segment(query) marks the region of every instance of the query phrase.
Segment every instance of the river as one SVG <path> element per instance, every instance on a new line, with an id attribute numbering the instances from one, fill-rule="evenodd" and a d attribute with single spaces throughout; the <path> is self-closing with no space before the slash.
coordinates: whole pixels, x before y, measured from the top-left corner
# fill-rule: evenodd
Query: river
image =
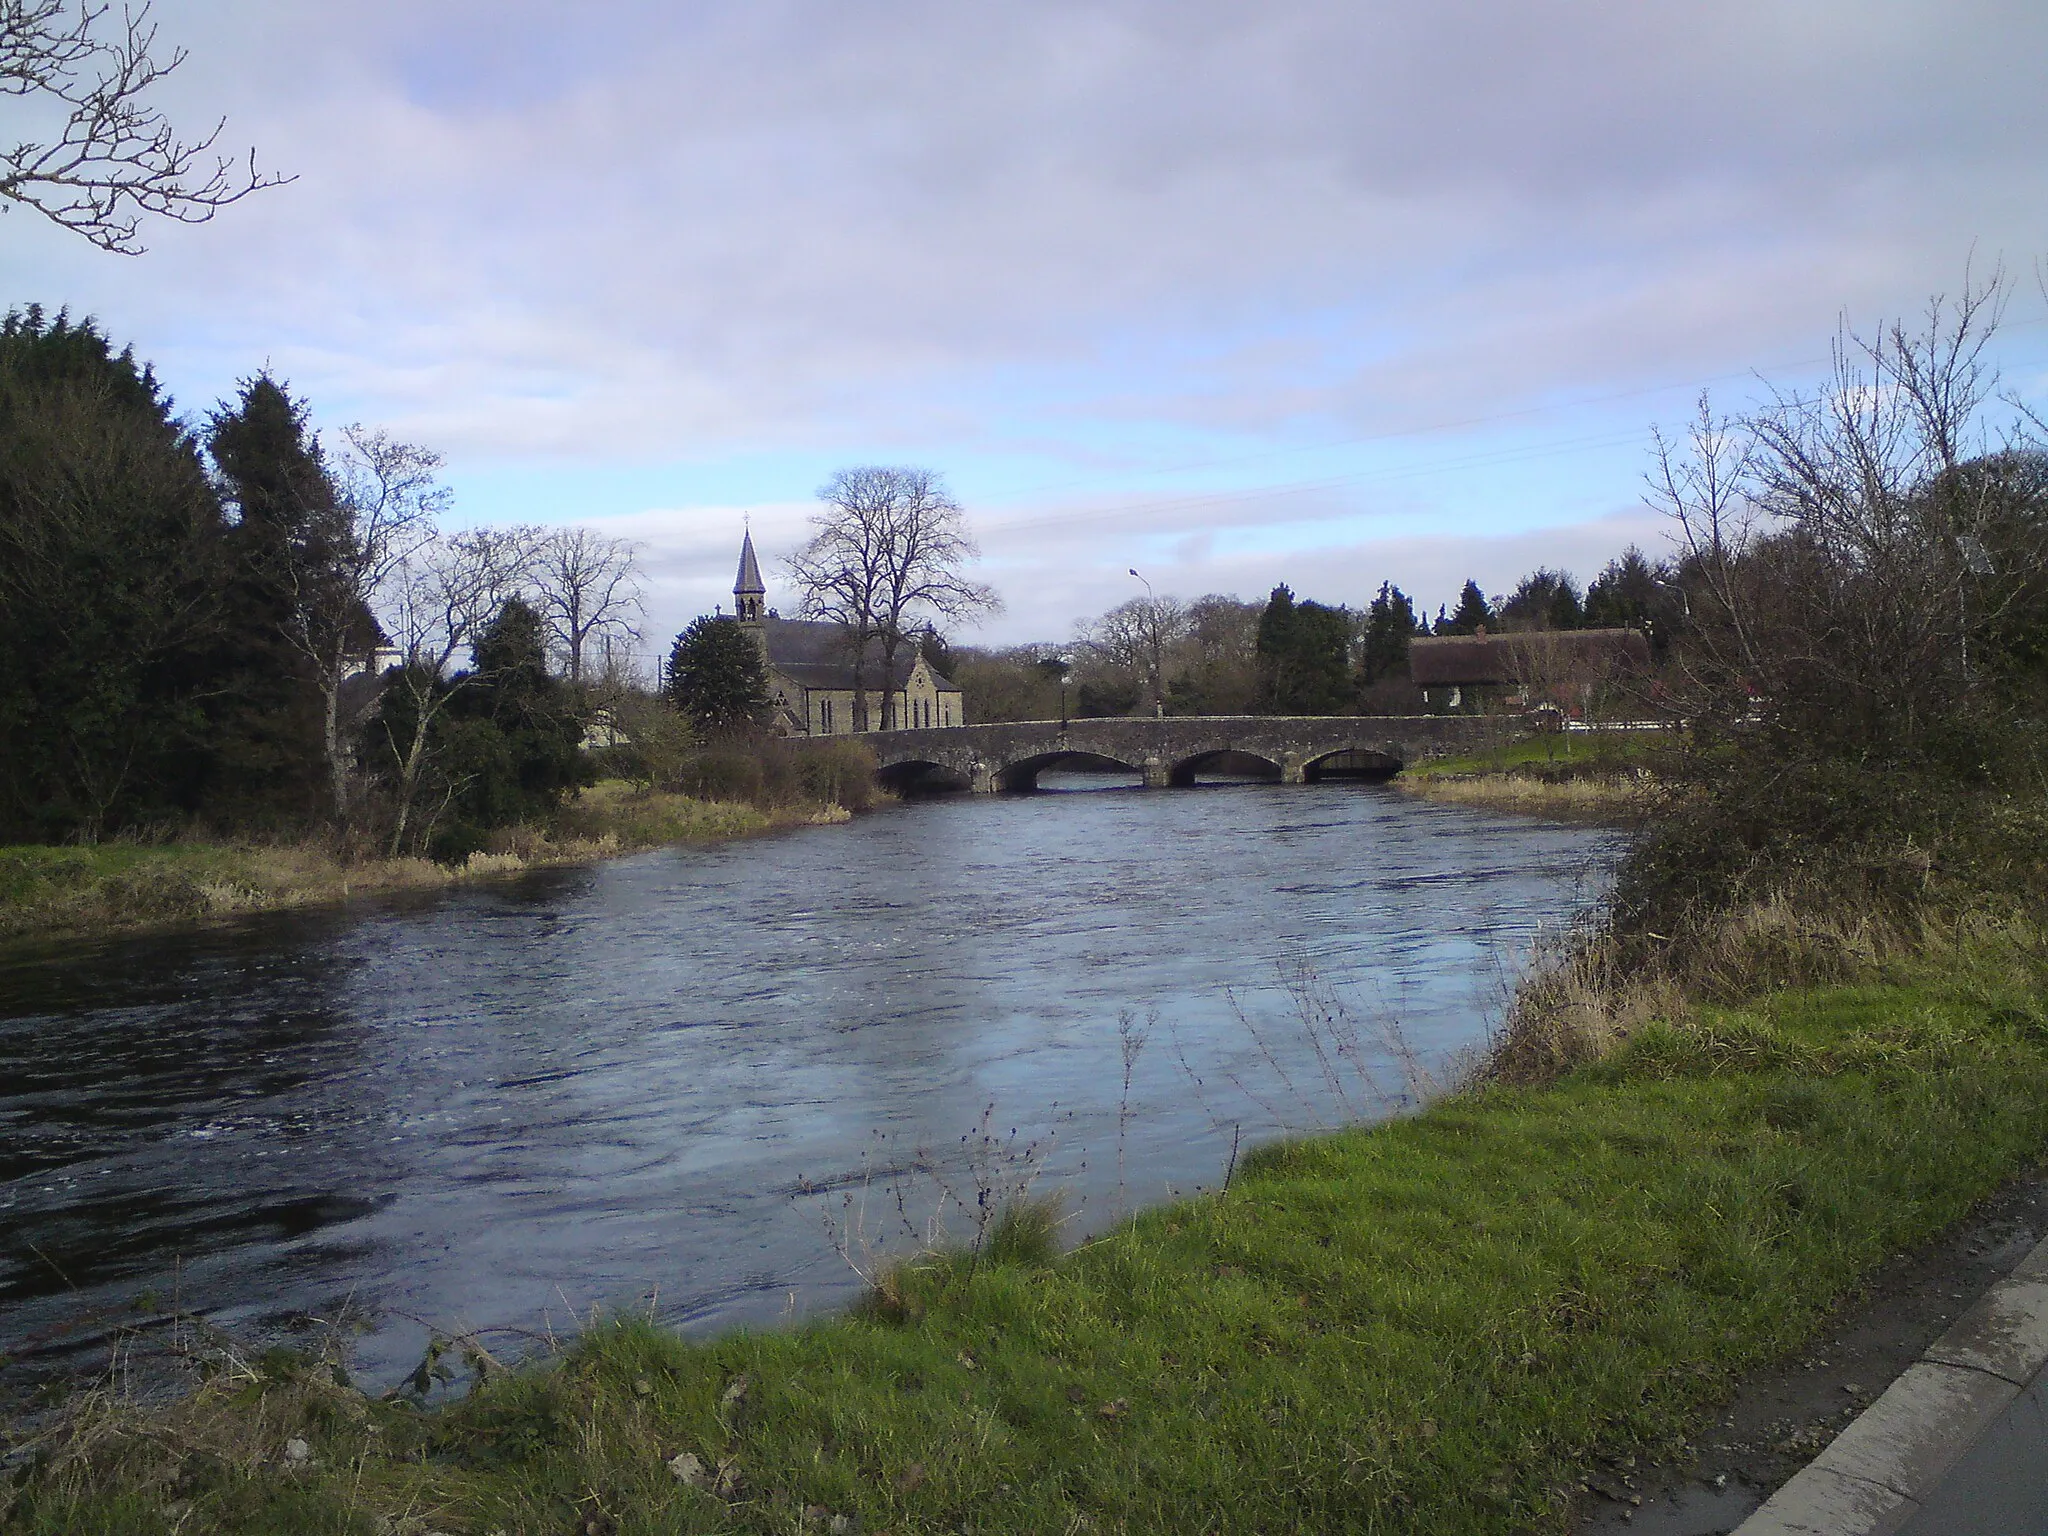
<path id="1" fill-rule="evenodd" d="M 365 1318 L 358 1370 L 386 1383 L 417 1358 L 427 1327 L 565 1328 L 592 1307 L 643 1307 L 691 1329 L 765 1320 L 845 1299 L 868 1252 L 902 1246 L 894 1190 L 919 1225 L 945 1183 L 971 1200 L 976 1181 L 1060 1191 L 1082 1231 L 1129 1207 L 1221 1182 L 1234 1145 L 1396 1110 L 1481 1042 L 1528 944 L 1596 896 L 1614 845 L 1610 834 L 1421 803 L 1381 785 L 1110 789 L 912 802 L 846 824 L 709 847 L 678 848 L 419 898 L 11 952 L 0 967 L 0 1352 L 33 1374 L 100 1362 L 110 1331 L 184 1308 L 257 1336 L 350 1311 Z"/>

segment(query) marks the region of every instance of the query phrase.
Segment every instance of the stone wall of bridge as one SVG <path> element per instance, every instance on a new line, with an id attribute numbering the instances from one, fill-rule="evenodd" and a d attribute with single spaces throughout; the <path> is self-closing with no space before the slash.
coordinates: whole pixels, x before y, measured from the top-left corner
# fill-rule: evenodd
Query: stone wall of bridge
<path id="1" fill-rule="evenodd" d="M 1097 719 L 1010 723 L 869 733 L 859 738 L 874 751 L 884 776 L 905 778 L 932 768 L 981 792 L 1032 787 L 1039 772 L 1065 761 L 1118 765 L 1141 774 L 1148 785 L 1190 784 L 1208 761 L 1226 753 L 1262 760 L 1286 783 L 1313 782 L 1329 759 L 1341 758 L 1348 770 L 1378 765 L 1387 773 L 1428 758 L 1483 750 L 1526 737 L 1532 727 L 1528 716 L 1306 717 L 1231 716 Z"/>

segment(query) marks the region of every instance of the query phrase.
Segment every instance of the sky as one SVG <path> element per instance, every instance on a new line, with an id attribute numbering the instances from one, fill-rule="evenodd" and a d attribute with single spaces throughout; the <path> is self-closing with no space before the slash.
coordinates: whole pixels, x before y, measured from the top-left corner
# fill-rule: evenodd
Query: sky
<path id="1" fill-rule="evenodd" d="M 777 571 L 835 468 L 868 462 L 936 467 L 966 508 L 1006 611 L 955 638 L 984 645 L 1067 638 L 1078 620 L 1141 592 L 1259 596 L 1283 580 L 1301 596 L 1362 605 L 1389 578 L 1433 610 L 1471 576 L 1496 593 L 1539 563 L 1589 576 L 1631 541 L 1659 553 L 1665 531 L 1642 497 L 1651 424 L 1681 424 L 1702 388 L 1728 409 L 1815 379 L 1838 327 L 1910 315 L 2001 260 L 2014 281 L 1997 356 L 2020 395 L 2047 396 L 2048 5 L 1967 0 L 1574 0 L 937 3 L 857 0 L 531 4 L 515 0 L 156 0 L 160 44 L 189 50 L 160 96 L 171 117 L 296 178 L 199 226 L 147 225 L 144 257 L 106 255 L 18 207 L 0 215 L 6 299 L 94 315 L 196 414 L 266 367 L 308 400 L 322 429 L 360 420 L 441 452 L 459 523 L 587 523 L 637 542 L 648 585 L 648 650 L 729 594 L 743 519 L 761 548 L 774 604 L 793 602 Z"/>

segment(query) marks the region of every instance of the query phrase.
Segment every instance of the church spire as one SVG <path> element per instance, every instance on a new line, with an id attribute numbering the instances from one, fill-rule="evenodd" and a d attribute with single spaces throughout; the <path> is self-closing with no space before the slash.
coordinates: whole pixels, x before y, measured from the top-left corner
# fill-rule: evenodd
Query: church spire
<path id="1" fill-rule="evenodd" d="M 749 529 L 744 536 L 734 591 L 736 616 L 742 625 L 758 625 L 762 622 L 765 590 Z"/>

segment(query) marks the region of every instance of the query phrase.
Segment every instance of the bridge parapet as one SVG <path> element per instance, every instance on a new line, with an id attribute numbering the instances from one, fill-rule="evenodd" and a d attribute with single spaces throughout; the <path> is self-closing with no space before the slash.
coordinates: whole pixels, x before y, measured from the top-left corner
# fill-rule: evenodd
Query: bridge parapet
<path id="1" fill-rule="evenodd" d="M 1268 763 L 1284 782 L 1301 783 L 1317 778 L 1327 760 L 1378 761 L 1389 772 L 1428 758 L 1483 750 L 1523 738 L 1533 727 L 1527 715 L 1490 716 L 1183 716 L 1004 723 L 868 733 L 862 737 L 886 774 L 936 769 L 978 791 L 1031 787 L 1037 773 L 1064 760 L 1101 760 L 1139 772 L 1149 787 L 1191 782 L 1204 760 L 1231 754 Z"/>

